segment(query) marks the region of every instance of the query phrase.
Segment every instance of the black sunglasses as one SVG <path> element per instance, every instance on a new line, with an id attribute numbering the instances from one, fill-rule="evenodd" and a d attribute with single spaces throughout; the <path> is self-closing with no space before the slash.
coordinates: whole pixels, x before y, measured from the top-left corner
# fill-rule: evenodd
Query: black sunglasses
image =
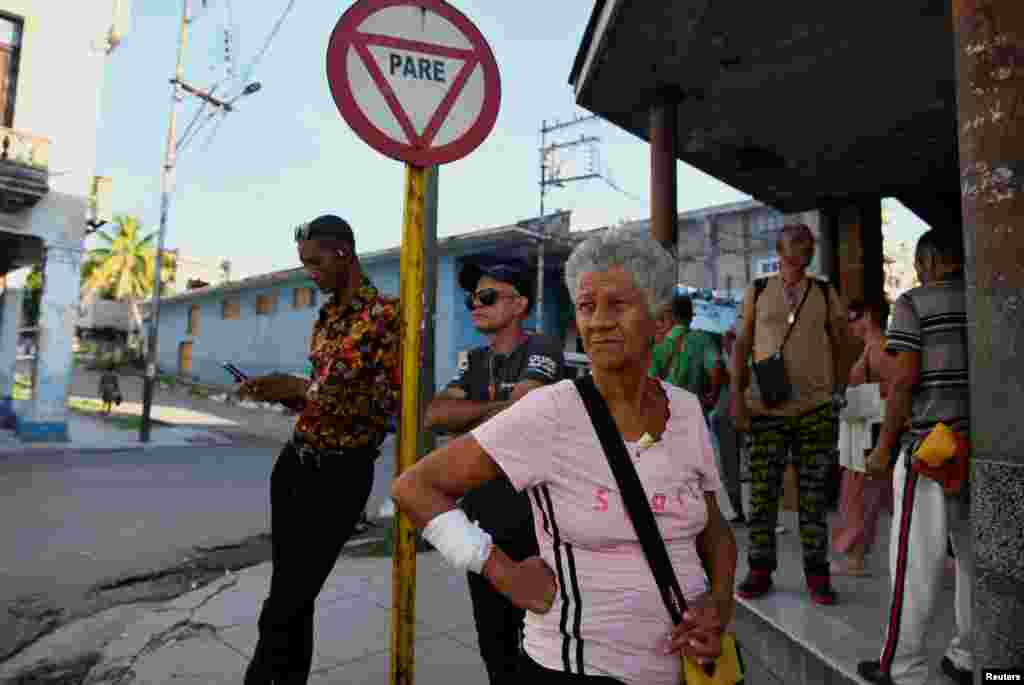
<path id="1" fill-rule="evenodd" d="M 507 297 L 514 298 L 520 296 L 517 294 L 506 294 L 492 288 L 486 288 L 479 291 L 467 293 L 465 300 L 467 308 L 471 311 L 475 309 L 477 301 L 483 306 L 492 306 L 503 297 Z"/>

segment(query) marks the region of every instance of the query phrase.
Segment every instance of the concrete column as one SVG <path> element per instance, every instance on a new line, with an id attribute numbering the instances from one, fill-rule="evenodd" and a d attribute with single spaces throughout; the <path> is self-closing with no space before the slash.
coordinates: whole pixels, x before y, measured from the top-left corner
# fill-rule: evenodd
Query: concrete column
<path id="1" fill-rule="evenodd" d="M 1019 668 L 1024 662 L 1024 631 L 1020 630 L 1024 609 L 1024 539 L 1021 535 L 1020 496 L 1024 489 L 1024 423 L 1019 418 L 1024 395 L 1024 275 L 1020 261 L 1024 245 L 1024 113 L 1019 104 L 1024 101 L 1024 4 L 1017 0 L 952 0 L 957 61 L 957 98 L 963 229 L 966 253 L 972 426 L 971 505 L 975 557 L 974 616 L 975 682 L 982 683 L 981 668 Z"/>
<path id="2" fill-rule="evenodd" d="M 16 419 L 13 403 L 12 392 L 17 364 L 17 345 L 24 290 L 11 288 L 5 289 L 0 300 L 0 428 L 11 430 L 15 428 Z"/>
<path id="3" fill-rule="evenodd" d="M 18 437 L 24 441 L 68 441 L 68 414 L 66 404 L 72 369 L 72 344 L 77 316 L 80 286 L 81 246 L 72 244 L 52 242 L 47 244 L 43 270 L 43 289 L 40 318 L 40 328 L 36 367 L 36 385 L 31 407 L 25 416 L 19 416 L 17 429 Z"/>
<path id="4" fill-rule="evenodd" d="M 839 213 L 835 206 L 830 205 L 819 209 L 819 230 L 818 247 L 815 259 L 820 275 L 829 279 L 832 284 L 838 285 L 839 281 L 838 276 L 838 235 Z"/>
<path id="5" fill-rule="evenodd" d="M 744 288 L 753 281 L 752 260 L 752 248 L 751 225 L 752 213 L 748 211 L 743 213 L 742 222 L 742 251 L 744 262 Z"/>
<path id="6" fill-rule="evenodd" d="M 882 297 L 884 292 L 884 274 L 881 227 L 881 198 L 871 198 L 837 209 L 837 277 L 834 281 L 844 302 L 848 304 L 858 299 L 868 300 Z"/>
<path id="7" fill-rule="evenodd" d="M 671 251 L 677 240 L 677 185 L 676 160 L 678 125 L 678 108 L 674 102 L 663 102 L 652 107 L 650 117 L 651 184 L 651 236 Z"/>

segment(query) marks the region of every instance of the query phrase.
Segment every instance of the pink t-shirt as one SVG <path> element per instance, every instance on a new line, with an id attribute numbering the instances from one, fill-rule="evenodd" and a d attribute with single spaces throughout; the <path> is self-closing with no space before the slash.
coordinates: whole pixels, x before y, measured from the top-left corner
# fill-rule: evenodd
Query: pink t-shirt
<path id="1" fill-rule="evenodd" d="M 529 489 L 541 555 L 558 578 L 559 589 L 552 609 L 545 615 L 526 613 L 524 647 L 530 657 L 545 668 L 582 674 L 611 676 L 627 683 L 677 685 L 680 679 L 679 654 L 661 655 L 658 650 L 673 627 L 618 490 L 617 484 L 581 399 L 571 380 L 537 389 L 471 433 L 507 475 L 517 490 Z M 707 509 L 703 494 L 718 490 L 720 483 L 702 409 L 696 397 L 687 391 L 662 383 L 669 401 L 670 417 L 661 441 L 642 451 L 635 442 L 627 445 L 663 537 L 684 595 L 690 600 L 707 590 L 707 581 L 694 543 L 707 523 Z"/>

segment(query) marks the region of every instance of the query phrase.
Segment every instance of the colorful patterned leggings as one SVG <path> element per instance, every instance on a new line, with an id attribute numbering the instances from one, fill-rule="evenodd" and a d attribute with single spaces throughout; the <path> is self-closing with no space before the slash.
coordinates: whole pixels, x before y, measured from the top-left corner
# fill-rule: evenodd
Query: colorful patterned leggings
<path id="1" fill-rule="evenodd" d="M 749 568 L 773 571 L 777 568 L 776 533 L 778 511 L 784 472 L 790 454 L 799 471 L 799 524 L 805 571 L 809 575 L 825 575 L 829 574 L 826 487 L 831 474 L 837 446 L 837 438 L 832 403 L 798 417 L 754 417 L 752 425 L 750 454 L 751 498 Z"/>

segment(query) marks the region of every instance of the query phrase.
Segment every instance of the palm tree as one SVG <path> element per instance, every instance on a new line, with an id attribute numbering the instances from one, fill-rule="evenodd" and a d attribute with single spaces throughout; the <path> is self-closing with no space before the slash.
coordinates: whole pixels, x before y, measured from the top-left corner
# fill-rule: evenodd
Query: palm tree
<path id="1" fill-rule="evenodd" d="M 127 302 L 131 308 L 133 319 L 137 328 L 141 329 L 142 319 L 140 302 L 152 295 L 156 264 L 155 231 L 143 236 L 137 218 L 129 215 L 121 215 L 114 218 L 118 229 L 114 235 L 100 230 L 97 235 L 106 245 L 90 251 L 82 269 L 82 289 L 86 304 L 92 302 L 97 296 Z M 166 292 L 167 284 L 174 281 L 176 266 L 173 254 L 164 253 L 161 274 L 162 293 Z"/>

